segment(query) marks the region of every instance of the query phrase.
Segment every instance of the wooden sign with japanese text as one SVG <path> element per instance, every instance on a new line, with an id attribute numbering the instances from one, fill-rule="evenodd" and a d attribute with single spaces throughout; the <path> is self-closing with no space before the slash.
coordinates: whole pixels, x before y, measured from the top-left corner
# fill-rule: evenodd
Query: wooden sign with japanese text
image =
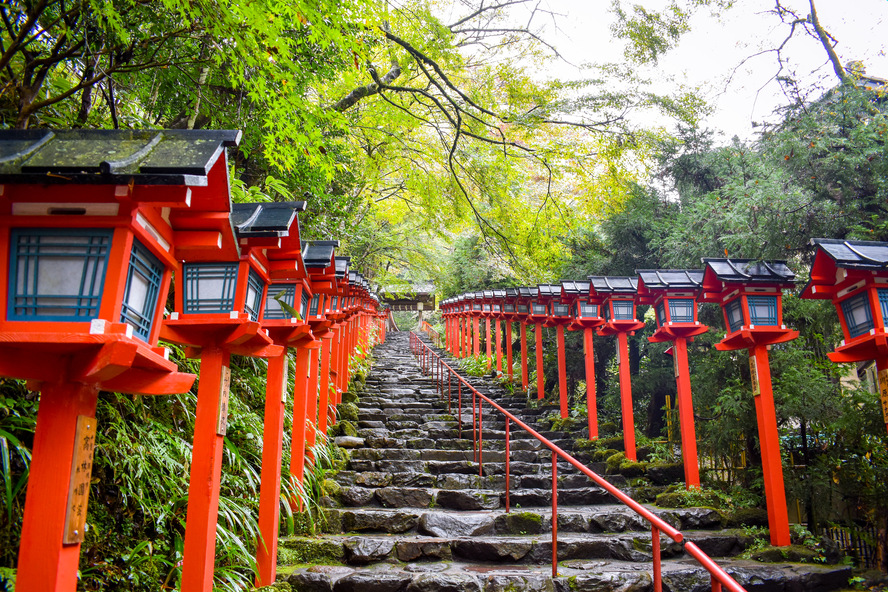
<path id="1" fill-rule="evenodd" d="M 750 372 L 753 392 L 754 396 L 758 396 L 761 394 L 760 390 L 758 374 L 756 359 L 754 355 L 749 357 Z"/>
<path id="2" fill-rule="evenodd" d="M 222 365 L 222 374 L 220 382 L 220 388 L 219 403 L 217 415 L 217 420 L 216 433 L 220 436 L 225 436 L 227 432 L 227 426 L 230 384 L 230 367 Z"/>
<path id="3" fill-rule="evenodd" d="M 75 442 L 69 486 L 67 510 L 65 519 L 64 544 L 77 544 L 82 543 L 84 539 L 90 483 L 95 446 L 96 422 L 95 418 L 81 415 L 77 417 L 75 432 Z"/>

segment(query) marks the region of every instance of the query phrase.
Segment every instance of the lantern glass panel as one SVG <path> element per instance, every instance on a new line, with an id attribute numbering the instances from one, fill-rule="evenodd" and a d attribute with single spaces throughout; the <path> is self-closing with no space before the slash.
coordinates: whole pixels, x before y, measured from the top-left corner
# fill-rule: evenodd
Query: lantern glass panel
<path id="1" fill-rule="evenodd" d="M 507 303 L 503 305 L 503 308 L 504 312 L 509 313 L 514 313 L 515 311 L 515 305 L 513 304 Z"/>
<path id="2" fill-rule="evenodd" d="M 10 265 L 10 282 L 8 320 L 87 321 L 98 317 L 113 231 L 107 230 L 12 229 L 11 234 Z"/>
<path id="3" fill-rule="evenodd" d="M 614 320 L 634 320 L 634 302 L 630 300 L 615 300 L 612 301 Z"/>
<path id="4" fill-rule="evenodd" d="M 518 304 L 517 307 L 517 312 L 521 314 L 527 314 L 529 311 L 528 305 L 524 304 Z"/>
<path id="5" fill-rule="evenodd" d="M 660 301 L 655 307 L 656 318 L 658 326 L 661 326 L 666 323 L 665 307 L 663 301 Z"/>
<path id="6" fill-rule="evenodd" d="M 204 263 L 200 264 L 184 264 L 184 293 L 185 313 L 227 313 L 233 310 L 238 271 L 238 263 Z"/>
<path id="7" fill-rule="evenodd" d="M 594 304 L 580 303 L 580 312 L 582 317 L 591 317 L 593 318 L 598 317 L 598 305 Z"/>
<path id="8" fill-rule="evenodd" d="M 730 332 L 732 333 L 740 329 L 743 324 L 743 316 L 742 311 L 741 298 L 738 297 L 726 304 L 724 308 L 727 318 Z"/>
<path id="9" fill-rule="evenodd" d="M 480 303 L 477 303 L 473 304 L 473 310 L 476 311 L 481 311 L 482 309 L 482 307 Z"/>
<path id="10" fill-rule="evenodd" d="M 750 316 L 750 323 L 755 326 L 763 325 L 764 326 L 772 326 L 777 324 L 777 296 L 747 296 Z"/>
<path id="11" fill-rule="evenodd" d="M 882 317 L 882 322 L 883 328 L 888 322 L 888 289 L 881 288 L 878 289 L 878 293 Z"/>
<path id="12" fill-rule="evenodd" d="M 309 316 L 317 316 L 318 312 L 320 294 L 314 294 L 311 299 L 309 310 Z"/>
<path id="13" fill-rule="evenodd" d="M 307 292 L 303 288 L 301 295 L 300 310 L 300 314 L 304 320 L 307 318 L 309 300 L 310 298 Z"/>
<path id="14" fill-rule="evenodd" d="M 841 306 L 850 338 L 854 338 L 869 332 L 874 326 L 872 316 L 869 305 L 868 294 L 864 291 L 841 302 Z"/>
<path id="15" fill-rule="evenodd" d="M 250 269 L 248 279 L 247 294 L 245 304 L 245 311 L 249 316 L 250 320 L 257 322 L 261 305 L 262 296 L 264 291 L 265 285 L 258 273 Z"/>
<path id="16" fill-rule="evenodd" d="M 283 285 L 269 285 L 264 312 L 263 319 L 290 319 L 293 315 L 286 307 L 295 310 L 295 299 L 296 287 L 293 283 Z"/>
<path id="17" fill-rule="evenodd" d="M 695 304 L 695 300 L 688 298 L 669 298 L 669 304 L 670 322 L 690 323 L 694 322 Z"/>
<path id="18" fill-rule="evenodd" d="M 501 308 L 500 304 L 494 304 L 493 307 L 493 311 L 496 312 L 500 312 Z"/>
<path id="19" fill-rule="evenodd" d="M 537 303 L 533 303 L 532 306 L 533 314 L 538 315 L 547 315 L 547 308 L 545 304 Z"/>
<path id="20" fill-rule="evenodd" d="M 338 296 L 332 296 L 332 301 L 330 305 L 330 310 L 334 312 L 338 311 L 337 310 L 338 304 Z"/>
<path id="21" fill-rule="evenodd" d="M 553 303 L 552 310 L 553 316 L 557 316 L 564 317 L 570 316 L 569 306 L 564 304 Z"/>
<path id="22" fill-rule="evenodd" d="M 160 286 L 165 268 L 157 258 L 138 240 L 134 240 L 131 253 L 121 314 L 121 322 L 129 324 L 133 327 L 134 334 L 146 341 L 149 339 L 157 307 Z"/>
<path id="23" fill-rule="evenodd" d="M 491 309 L 490 304 L 484 304 L 483 307 L 483 311 L 486 312 L 490 312 Z"/>

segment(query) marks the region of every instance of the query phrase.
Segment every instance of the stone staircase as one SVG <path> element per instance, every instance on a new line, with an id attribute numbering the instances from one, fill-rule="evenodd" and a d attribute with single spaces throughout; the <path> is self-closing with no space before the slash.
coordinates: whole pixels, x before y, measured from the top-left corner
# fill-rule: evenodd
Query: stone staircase
<path id="1" fill-rule="evenodd" d="M 515 425 L 510 431 L 510 513 L 505 511 L 505 420 L 487 405 L 483 415 L 483 470 L 479 470 L 472 439 L 471 394 L 463 389 L 462 439 L 459 435 L 455 387 L 450 410 L 437 391 L 433 378 L 422 375 L 409 350 L 408 333 L 393 333 L 374 351 L 377 361 L 360 397 L 357 436 L 337 439 L 349 452 L 348 466 L 334 477 L 340 490 L 326 500 L 326 534 L 321 537 L 289 537 L 279 541 L 279 577 L 297 591 L 372 592 L 520 592 L 525 591 L 638 592 L 653 590 L 650 525 L 563 461 L 558 464 L 558 578 L 551 574 L 551 452 Z M 753 540 L 741 530 L 723 529 L 723 517 L 710 508 L 652 509 L 657 514 L 684 533 L 749 590 L 800 591 L 836 590 L 848 584 L 850 567 L 786 563 L 766 564 L 735 559 Z M 664 590 L 710 590 L 710 576 L 674 542 L 662 536 Z M 527 409 L 525 397 L 508 397 L 489 380 L 473 380 L 474 386 L 534 427 L 552 408 Z M 543 432 L 552 441 L 570 452 L 577 435 Z M 608 479 L 625 488 L 626 478 L 616 475 Z M 590 467 L 603 475 L 603 462 Z"/>

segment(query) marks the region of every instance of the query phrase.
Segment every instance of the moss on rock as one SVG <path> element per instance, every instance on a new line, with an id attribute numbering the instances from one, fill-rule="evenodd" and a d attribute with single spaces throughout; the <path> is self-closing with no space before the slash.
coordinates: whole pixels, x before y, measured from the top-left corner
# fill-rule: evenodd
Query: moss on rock
<path id="1" fill-rule="evenodd" d="M 338 415 L 341 420 L 356 422 L 358 421 L 359 414 L 359 410 L 356 404 L 352 403 L 342 403 L 337 406 Z"/>

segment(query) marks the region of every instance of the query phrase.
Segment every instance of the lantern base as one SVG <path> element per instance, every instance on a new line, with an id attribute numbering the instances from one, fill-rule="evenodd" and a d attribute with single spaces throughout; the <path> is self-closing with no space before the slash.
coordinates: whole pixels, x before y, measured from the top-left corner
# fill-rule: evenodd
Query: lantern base
<path id="1" fill-rule="evenodd" d="M 192 374 L 178 372 L 177 365 L 167 359 L 164 349 L 151 347 L 140 340 L 127 336 L 125 330 L 100 334 L 68 333 L 59 334 L 23 332 L 0 332 L 0 375 L 35 382 L 33 390 L 40 390 L 39 382 L 69 382 L 96 385 L 102 390 L 131 394 L 164 395 L 188 392 L 196 377 Z M 119 328 L 115 323 L 111 328 Z"/>

